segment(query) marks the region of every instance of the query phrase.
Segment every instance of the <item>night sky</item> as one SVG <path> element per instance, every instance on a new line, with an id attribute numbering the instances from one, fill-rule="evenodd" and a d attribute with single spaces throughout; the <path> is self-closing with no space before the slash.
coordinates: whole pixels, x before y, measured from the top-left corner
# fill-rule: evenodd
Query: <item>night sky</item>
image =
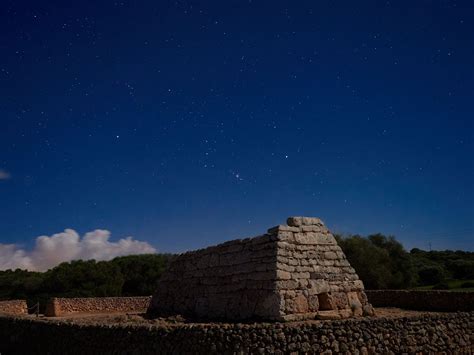
<path id="1" fill-rule="evenodd" d="M 130 235 L 164 252 L 180 252 L 240 237 L 257 235 L 295 215 L 319 216 L 333 232 L 366 234 L 378 232 L 395 236 L 408 248 L 474 250 L 474 3 L 470 1 L 247 1 L 1 1 L 0 12 L 0 242 L 31 250 L 37 237 L 74 229 L 81 235 L 98 228 L 111 231 L 113 241 Z"/>

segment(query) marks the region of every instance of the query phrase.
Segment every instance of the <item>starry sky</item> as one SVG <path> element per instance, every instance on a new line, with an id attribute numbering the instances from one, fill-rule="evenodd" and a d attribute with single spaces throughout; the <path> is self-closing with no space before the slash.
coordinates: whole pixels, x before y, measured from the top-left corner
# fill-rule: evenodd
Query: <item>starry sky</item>
<path id="1" fill-rule="evenodd" d="M 130 235 L 165 252 L 180 252 L 240 237 L 258 235 L 292 215 L 318 216 L 335 232 L 367 234 L 377 232 L 395 236 L 407 247 L 474 250 L 474 107 L 474 3 L 470 1 L 155 1 L 67 1 L 59 0 L 37 1 L 3 0 L 0 7 L 0 242 L 31 248 L 37 235 L 51 235 L 70 227 L 82 234 L 100 228 L 111 231 L 113 239 Z"/>

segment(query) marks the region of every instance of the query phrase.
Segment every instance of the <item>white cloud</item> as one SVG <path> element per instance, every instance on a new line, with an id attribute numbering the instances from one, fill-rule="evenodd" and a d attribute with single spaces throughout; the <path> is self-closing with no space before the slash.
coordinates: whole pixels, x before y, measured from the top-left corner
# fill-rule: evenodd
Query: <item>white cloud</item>
<path id="1" fill-rule="evenodd" d="M 6 170 L 0 169 L 0 180 L 7 180 L 11 178 L 11 174 L 7 171 Z"/>
<path id="2" fill-rule="evenodd" d="M 41 236 L 36 239 L 36 243 L 34 249 L 30 251 L 26 251 L 13 244 L 0 244 L 0 270 L 13 269 L 18 268 L 39 271 L 44 271 L 57 265 L 62 262 L 81 259 L 109 260 L 117 256 L 136 254 L 155 253 L 156 249 L 152 247 L 149 243 L 136 240 L 131 237 L 127 237 L 114 242 L 109 241 L 110 235 L 110 231 L 98 229 L 85 234 L 82 240 L 77 232 L 72 229 L 66 229 L 64 232 L 55 234 L 51 236 Z"/>

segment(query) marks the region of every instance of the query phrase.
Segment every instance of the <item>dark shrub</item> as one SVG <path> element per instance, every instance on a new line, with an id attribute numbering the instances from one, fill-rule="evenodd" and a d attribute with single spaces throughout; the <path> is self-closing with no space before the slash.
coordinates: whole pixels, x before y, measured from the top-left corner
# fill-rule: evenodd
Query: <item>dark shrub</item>
<path id="1" fill-rule="evenodd" d="M 450 289 L 450 286 L 445 282 L 441 282 L 437 284 L 432 288 L 435 290 L 446 290 Z"/>

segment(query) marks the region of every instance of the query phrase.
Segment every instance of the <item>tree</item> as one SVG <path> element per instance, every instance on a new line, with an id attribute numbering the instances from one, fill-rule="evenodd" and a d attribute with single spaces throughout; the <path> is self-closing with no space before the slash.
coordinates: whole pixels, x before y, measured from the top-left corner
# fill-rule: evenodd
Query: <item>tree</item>
<path id="1" fill-rule="evenodd" d="M 119 257 L 112 260 L 111 263 L 119 267 L 124 279 L 124 283 L 122 289 L 122 295 L 127 296 L 152 295 L 155 291 L 157 286 L 158 280 L 168 264 L 171 254 L 149 254 L 147 255 L 134 255 Z"/>
<path id="2" fill-rule="evenodd" d="M 413 269 L 410 256 L 404 249 L 402 245 L 393 237 L 387 237 L 379 233 L 369 236 L 365 238 L 359 235 L 341 236 L 336 237 L 347 258 L 358 274 L 360 278 L 368 289 L 407 288 L 414 284 Z"/>
<path id="3" fill-rule="evenodd" d="M 62 263 L 61 264 L 45 273 L 44 287 L 51 295 L 63 297 L 86 297 L 109 296 L 120 296 L 124 280 L 119 267 L 109 262 L 103 261 L 97 262 L 93 260 L 84 261 L 80 260 Z"/>

